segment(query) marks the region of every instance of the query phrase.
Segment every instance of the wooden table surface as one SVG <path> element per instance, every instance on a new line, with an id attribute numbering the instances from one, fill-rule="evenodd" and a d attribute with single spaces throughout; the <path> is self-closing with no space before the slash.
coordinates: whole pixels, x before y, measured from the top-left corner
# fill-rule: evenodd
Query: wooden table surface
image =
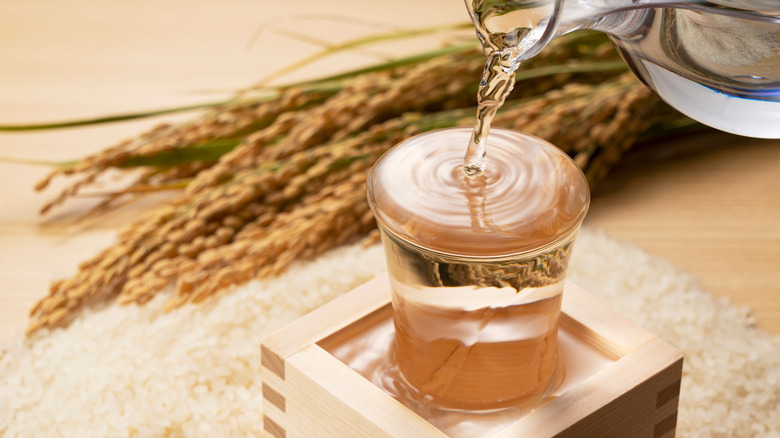
<path id="1" fill-rule="evenodd" d="M 378 31 L 383 26 L 370 20 L 411 28 L 465 21 L 467 17 L 461 2 L 439 0 L 426 2 L 364 2 L 341 0 L 335 3 L 307 0 L 277 4 L 244 0 L 214 1 L 141 1 L 120 3 L 83 0 L 70 2 L 7 0 L 0 4 L 0 124 L 84 117 L 217 100 L 279 68 L 319 49 L 266 30 L 252 45 L 252 37 L 259 27 L 271 23 L 336 42 Z M 780 334 L 780 146 L 780 140 L 756 140 L 718 134 L 678 140 L 695 150 L 682 156 L 667 157 L 674 143 L 661 144 L 622 167 L 601 186 L 594 199 L 587 223 L 668 259 L 694 275 L 713 293 L 728 297 L 738 305 L 750 307 L 761 328 Z M 47 172 L 46 168 L 0 162 L 0 345 L 24 329 L 28 308 L 46 292 L 50 281 L 73 273 L 78 263 L 112 242 L 118 227 L 137 214 L 143 205 L 80 227 L 66 227 L 54 219 L 70 216 L 94 202 L 87 198 L 70 203 L 53 217 L 40 218 L 35 211 L 63 185 L 63 180 L 41 195 L 31 191 L 35 182 Z M 137 133 L 162 120 L 176 120 L 192 116 L 173 116 L 161 119 L 137 121 L 97 127 L 30 133 L 0 133 L 0 156 L 64 161 L 77 158 Z M 329 72 L 373 61 L 374 52 L 340 55 L 287 78 L 292 79 Z M 439 40 L 390 44 L 376 50 L 391 53 L 412 50 L 423 44 L 440 44 Z M 361 18 L 363 25 L 340 20 L 337 15 Z"/>

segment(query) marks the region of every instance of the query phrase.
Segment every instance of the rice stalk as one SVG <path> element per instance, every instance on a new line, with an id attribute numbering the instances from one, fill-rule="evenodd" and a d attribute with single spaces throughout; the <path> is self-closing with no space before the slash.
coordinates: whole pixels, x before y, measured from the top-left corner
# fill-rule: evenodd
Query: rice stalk
<path id="1" fill-rule="evenodd" d="M 195 192 L 186 192 L 119 233 L 119 243 L 83 264 L 72 278 L 53 284 L 49 294 L 32 311 L 31 333 L 43 327 L 54 327 L 65 322 L 82 307 L 101 300 L 114 299 L 123 304 L 146 302 L 170 284 L 176 284 L 176 296 L 168 305 L 168 309 L 190 302 L 197 303 L 216 295 L 227 286 L 279 272 L 296 258 L 316 255 L 335 245 L 366 233 L 374 227 L 364 199 L 366 174 L 371 165 L 391 146 L 412 135 L 435 128 L 471 125 L 473 121 L 474 107 L 428 113 L 410 112 L 364 129 L 360 134 L 313 144 L 299 150 L 297 145 L 279 142 L 267 149 L 269 160 L 258 166 L 234 171 L 230 180 Z M 509 102 L 494 120 L 495 126 L 514 128 L 522 126 L 524 130 L 556 142 L 585 168 L 590 180 L 601 178 L 603 171 L 629 144 L 657 121 L 668 117 L 669 110 L 630 75 L 625 75 L 598 85 L 572 85 L 533 97 Z"/>
<path id="2" fill-rule="evenodd" d="M 639 138 L 645 132 L 669 119 L 670 114 L 680 118 L 678 113 L 660 100 L 631 74 L 627 73 L 615 79 L 595 87 L 581 84 L 572 84 L 521 105 L 508 108 L 495 117 L 494 125 L 523 131 L 544 138 L 568 153 L 584 171 L 590 184 L 594 186 L 605 177 L 608 171 Z"/>
<path id="3" fill-rule="evenodd" d="M 473 26 L 469 23 L 457 23 L 454 24 L 407 30 L 396 30 L 389 32 L 371 35 L 344 42 L 339 44 L 333 44 L 320 51 L 288 65 L 262 78 L 254 87 L 257 88 L 262 88 L 274 80 L 282 77 L 319 60 L 333 55 L 339 52 L 351 50 L 373 44 L 386 41 L 429 35 L 440 32 L 469 29 Z"/>
<path id="4" fill-rule="evenodd" d="M 145 157 L 190 146 L 241 135 L 271 123 L 281 114 L 315 104 L 323 100 L 328 96 L 328 92 L 302 92 L 299 88 L 286 89 L 277 99 L 265 103 L 216 110 L 199 119 L 197 123 L 191 123 L 183 125 L 161 125 L 133 140 L 125 141 L 117 145 L 85 158 L 72 166 L 55 168 L 35 186 L 36 190 L 43 190 L 56 176 L 84 173 L 82 178 L 65 189 L 57 196 L 41 208 L 42 215 L 52 208 L 62 203 L 68 198 L 76 195 L 85 187 L 95 182 L 100 175 L 110 168 L 123 166 L 132 158 Z"/>
<path id="5" fill-rule="evenodd" d="M 313 190 L 325 190 L 355 169 L 350 163 L 370 158 L 376 159 L 399 137 L 388 135 L 386 128 L 376 126 L 362 136 L 292 155 L 288 158 L 242 174 L 233 181 L 192 196 L 184 194 L 170 205 L 166 205 L 120 233 L 118 244 L 83 264 L 75 276 L 65 281 L 53 284 L 49 296 L 43 299 L 31 312 L 41 322 L 30 327 L 34 330 L 61 320 L 61 311 L 53 319 L 50 313 L 62 308 L 75 309 L 90 300 L 109 298 L 128 290 L 124 296 L 133 296 L 132 301 L 122 297 L 123 302 L 142 301 L 166 285 L 151 278 L 156 262 L 180 256 L 207 259 L 210 253 L 201 251 L 224 245 L 232 240 L 233 235 L 258 237 L 251 233 L 252 227 L 242 230 L 250 220 L 268 226 L 267 219 L 294 208 L 299 200 L 311 195 Z M 229 235 L 224 232 L 215 242 L 211 234 L 227 226 L 235 231 Z M 151 291 L 139 293 L 139 283 Z M 381 149 L 372 145 L 377 141 L 384 142 Z M 371 162 L 363 164 L 365 172 Z M 209 245 L 209 238 L 215 243 Z"/>
<path id="6" fill-rule="evenodd" d="M 73 120 L 68 120 L 37 123 L 30 123 L 15 125 L 0 125 L 0 132 L 22 132 L 48 130 L 79 127 L 149 118 L 154 117 L 222 106 L 230 103 L 230 101 L 221 101 L 219 102 L 213 102 L 152 110 L 95 117 Z"/>
<path id="7" fill-rule="evenodd" d="M 314 256 L 336 245 L 369 234 L 375 225 L 364 198 L 366 176 L 372 164 L 391 146 L 415 134 L 439 128 L 473 125 L 476 84 L 484 64 L 484 55 L 473 46 L 430 57 L 421 62 L 372 69 L 329 82 L 312 81 L 304 87 L 283 89 L 277 98 L 261 103 L 251 102 L 213 111 L 197 121 L 176 126 L 163 126 L 60 171 L 79 174 L 83 177 L 50 204 L 54 205 L 78 194 L 108 168 L 146 168 L 139 178 L 127 188 L 111 193 L 95 212 L 110 208 L 113 203 L 166 187 L 185 187 L 174 198 L 122 230 L 115 245 L 83 263 L 73 277 L 53 283 L 48 294 L 31 310 L 29 333 L 65 324 L 85 306 L 114 301 L 123 304 L 143 304 L 171 285 L 175 285 L 175 295 L 165 308 L 206 301 L 232 285 L 279 273 L 295 259 Z M 556 39 L 544 53 L 525 63 L 514 91 L 494 120 L 494 126 L 517 129 L 545 138 L 563 149 L 584 169 L 591 183 L 596 183 L 640 136 L 680 118 L 629 75 L 618 75 L 625 69 L 605 39 L 584 33 Z"/>
<path id="8" fill-rule="evenodd" d="M 266 148 L 270 139 L 276 137 L 261 131 L 247 138 L 243 144 L 221 158 L 216 165 L 196 178 L 187 189 L 192 194 L 226 179 L 237 169 L 251 168 L 290 152 L 303 149 L 315 143 L 350 135 L 373 123 L 378 123 L 409 111 L 434 111 L 471 105 L 475 104 L 475 79 L 484 66 L 484 57 L 478 49 L 435 58 L 406 71 L 402 75 L 379 72 L 363 75 L 318 107 L 291 115 L 296 125 L 280 143 L 271 148 Z M 538 64 L 569 56 L 572 50 L 592 57 L 587 69 L 580 64 L 548 67 L 520 79 L 524 82 L 513 94 L 513 98 L 538 94 L 561 85 L 570 79 L 587 80 L 608 77 L 626 68 L 609 61 L 601 65 L 593 65 L 592 60 L 616 59 L 614 52 L 604 50 L 604 40 L 593 40 L 590 35 L 585 35 L 574 44 L 566 44 L 566 40 L 551 45 L 545 55 L 527 63 L 531 69 Z"/>
<path id="9" fill-rule="evenodd" d="M 283 140 L 289 142 L 303 139 L 302 146 L 351 134 L 366 126 L 409 111 L 435 111 L 474 104 L 474 76 L 482 68 L 483 56 L 474 46 L 464 46 L 448 52 L 427 52 L 421 55 L 422 62 L 416 65 L 408 63 L 414 56 L 386 64 L 310 82 L 280 90 L 281 95 L 262 103 L 254 101 L 218 109 L 195 121 L 176 126 L 161 126 L 133 140 L 124 142 L 70 166 L 60 166 L 38 184 L 37 189 L 43 190 L 54 177 L 81 174 L 80 178 L 42 207 L 42 214 L 62 204 L 70 197 L 77 196 L 96 182 L 108 168 L 123 169 L 141 166 L 172 167 L 184 162 L 204 159 L 223 160 L 196 177 L 188 190 L 195 191 L 229 179 L 235 170 L 254 166 L 268 158 L 257 152 L 295 129 L 294 138 Z M 511 99 L 534 95 L 560 86 L 568 81 L 592 82 L 611 76 L 625 68 L 604 39 L 590 34 L 563 37 L 553 42 L 545 53 L 527 62 L 518 77 L 523 84 L 517 87 Z M 376 94 L 361 98 L 350 83 L 362 81 L 379 83 L 378 88 L 363 90 Z M 331 107 L 342 113 L 333 124 L 327 125 Z M 298 101 L 299 107 L 292 109 L 285 103 L 285 94 L 288 103 L 296 99 L 311 99 L 308 103 Z M 344 104 L 345 100 L 352 103 L 352 119 Z M 105 211 L 113 204 L 108 201 L 98 210 Z M 311 122 L 320 123 L 319 130 L 311 128 Z M 394 79 L 387 82 L 380 79 L 388 76 Z M 427 95 L 420 88 L 434 91 Z M 419 72 L 415 78 L 409 72 Z"/>

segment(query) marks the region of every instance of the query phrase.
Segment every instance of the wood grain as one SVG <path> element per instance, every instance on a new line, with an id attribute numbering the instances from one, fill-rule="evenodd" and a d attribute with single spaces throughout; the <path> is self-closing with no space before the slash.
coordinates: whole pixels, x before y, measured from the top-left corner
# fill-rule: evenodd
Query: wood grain
<path id="1" fill-rule="evenodd" d="M 348 436 L 395 438 L 414 437 L 447 438 L 444 434 L 429 423 L 392 398 L 376 385 L 360 376 L 340 361 L 316 345 L 311 345 L 290 358 L 288 383 L 290 400 L 288 412 L 289 422 L 288 437 L 307 437 L 338 438 Z"/>
<path id="2" fill-rule="evenodd" d="M 601 228 L 611 235 L 634 243 L 650 253 L 666 258 L 694 275 L 709 292 L 729 298 L 736 305 L 749 308 L 761 328 L 775 334 L 780 333 L 780 141 L 743 138 L 720 133 L 713 133 L 656 145 L 636 152 L 627 163 L 618 168 L 598 190 L 585 225 Z"/>
<path id="3" fill-rule="evenodd" d="M 625 356 L 656 337 L 651 332 L 630 322 L 622 315 L 604 303 L 596 299 L 577 286 L 567 281 L 565 288 L 566 295 L 562 305 L 561 325 L 567 327 L 579 337 L 583 339 L 587 344 L 597 346 L 605 355 L 615 359 Z"/>
<path id="4" fill-rule="evenodd" d="M 568 282 L 563 295 L 562 321 L 567 321 L 575 337 L 584 344 L 596 349 L 604 347 L 617 354 L 615 362 L 588 375 L 563 393 L 501 431 L 494 437 L 575 437 L 582 436 L 621 437 L 625 436 L 655 438 L 673 436 L 677 410 L 683 357 L 679 351 L 616 313 L 603 303 Z M 263 340 L 263 348 L 270 349 L 285 361 L 285 378 L 282 382 L 273 371 L 263 368 L 263 376 L 273 378 L 268 385 L 285 395 L 285 412 L 278 410 L 273 400 L 266 398 L 263 405 L 271 420 L 269 433 L 275 433 L 277 425 L 285 424 L 286 437 L 333 436 L 409 437 L 443 437 L 442 433 L 329 353 L 325 344 L 347 342 L 354 332 L 373 323 L 360 318 L 371 318 L 390 303 L 389 283 L 386 278 L 377 278 L 317 309 L 308 315 L 278 330 Z M 318 341 L 337 337 L 343 341 Z M 368 296 L 385 299 L 364 299 Z"/>

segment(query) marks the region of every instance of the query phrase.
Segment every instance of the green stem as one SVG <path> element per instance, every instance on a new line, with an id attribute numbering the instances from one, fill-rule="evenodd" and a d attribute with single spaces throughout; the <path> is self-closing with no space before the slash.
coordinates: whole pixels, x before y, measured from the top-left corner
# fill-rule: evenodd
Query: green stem
<path id="1" fill-rule="evenodd" d="M 176 149 L 168 150 L 154 155 L 129 157 L 119 168 L 128 168 L 144 166 L 171 167 L 183 163 L 202 160 L 214 161 L 237 146 L 241 139 L 235 138 L 216 139 L 208 142 Z M 517 82 L 551 75 L 626 70 L 626 65 L 620 61 L 608 61 L 604 62 L 567 64 L 547 66 L 519 71 L 517 75 Z M 464 108 L 425 116 L 419 120 L 425 130 L 430 130 L 456 126 L 460 118 L 471 116 L 477 111 L 473 108 Z M 39 160 L 28 160 L 9 157 L 0 157 L 0 161 L 37 165 L 64 167 L 74 164 L 76 161 L 62 162 L 51 162 Z M 345 78 L 345 74 L 340 77 L 329 77 L 318 80 L 316 84 L 312 84 L 312 90 L 321 91 L 333 91 L 337 89 L 336 80 Z M 414 56 L 418 58 L 423 57 L 429 58 L 462 50 L 465 46 L 452 47 Z M 509 108 L 518 102 L 509 100 L 505 108 Z M 366 73 L 365 69 L 354 74 Z"/>
<path id="2" fill-rule="evenodd" d="M 250 99 L 242 99 L 232 98 L 227 100 L 153 110 L 148 111 L 125 113 L 92 118 L 18 125 L 0 125 L 0 132 L 11 132 L 58 129 L 116 122 L 153 117 L 161 115 L 211 108 L 225 107 L 233 105 L 254 105 L 270 101 L 279 96 L 279 91 L 293 85 L 270 87 L 260 90 L 268 94 L 258 95 Z M 334 94 L 342 89 L 341 84 L 334 81 L 324 79 L 300 84 L 308 92 Z"/>
<path id="3" fill-rule="evenodd" d="M 213 140 L 203 143 L 180 148 L 166 150 L 152 155 L 144 156 L 135 156 L 129 157 L 118 167 L 123 168 L 128 168 L 144 166 L 166 167 L 173 167 L 180 164 L 196 161 L 216 161 L 220 157 L 234 148 L 244 139 L 240 138 L 222 138 Z"/>
<path id="4" fill-rule="evenodd" d="M 405 31 L 395 31 L 387 33 L 382 33 L 355 39 L 334 45 L 286 66 L 261 79 L 259 84 L 266 84 L 276 79 L 299 69 L 316 61 L 337 53 L 380 42 L 409 38 L 416 37 L 442 31 L 466 29 L 471 27 L 472 23 L 459 23 L 454 24 L 416 29 Z"/>
<path id="5" fill-rule="evenodd" d="M 223 106 L 231 101 L 226 101 L 214 102 L 183 106 L 173 107 L 147 111 L 110 115 L 92 118 L 70 120 L 16 125 L 0 125 L 0 132 L 13 132 L 57 129 L 109 123 L 139 119 L 195 110 Z"/>
<path id="6" fill-rule="evenodd" d="M 367 73 L 386 70 L 417 63 L 429 60 L 437 57 L 468 50 L 474 49 L 476 45 L 472 43 L 456 45 L 441 48 L 401 58 L 346 72 L 337 74 L 323 78 L 310 81 L 309 83 L 314 84 L 322 82 L 339 81 L 356 76 Z"/>
<path id="7" fill-rule="evenodd" d="M 59 161 L 61 162 L 35 159 L 30 159 L 13 157 L 5 156 L 0 156 L 0 162 L 29 165 L 49 167 L 69 167 L 79 162 L 77 161 Z"/>
<path id="8" fill-rule="evenodd" d="M 110 197 L 108 196 L 116 197 L 127 194 L 136 193 L 140 194 L 160 191 L 184 189 L 190 181 L 192 179 L 184 179 L 173 182 L 156 185 L 134 185 L 122 190 L 109 192 L 94 192 L 76 195 L 76 197 L 82 198 L 103 197 Z"/>

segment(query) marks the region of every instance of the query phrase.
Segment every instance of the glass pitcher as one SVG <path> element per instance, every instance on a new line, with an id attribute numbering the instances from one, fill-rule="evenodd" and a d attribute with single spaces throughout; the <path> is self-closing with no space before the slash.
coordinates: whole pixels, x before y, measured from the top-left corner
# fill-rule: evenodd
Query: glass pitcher
<path id="1" fill-rule="evenodd" d="M 780 139 L 780 0 L 693 0 L 681 1 L 647 0 L 465 0 L 479 37 L 487 54 L 496 51 L 513 60 L 507 68 L 514 70 L 521 61 L 537 54 L 555 37 L 577 30 L 590 29 L 607 33 L 631 70 L 666 102 L 691 118 L 721 130 L 745 136 Z"/>

